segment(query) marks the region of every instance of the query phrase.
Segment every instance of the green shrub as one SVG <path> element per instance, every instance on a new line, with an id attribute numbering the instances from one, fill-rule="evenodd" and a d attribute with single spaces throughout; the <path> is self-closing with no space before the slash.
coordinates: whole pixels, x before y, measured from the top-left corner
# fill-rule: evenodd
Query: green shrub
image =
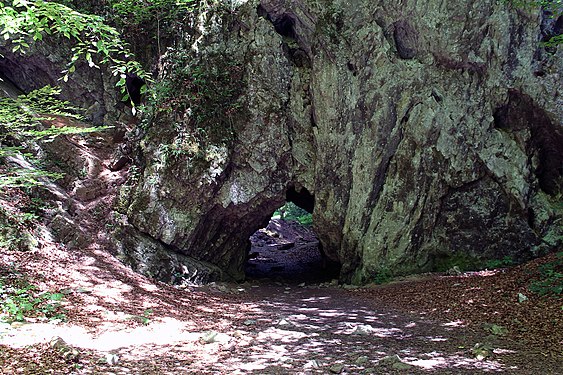
<path id="1" fill-rule="evenodd" d="M 312 218 L 312 214 L 308 213 L 302 216 L 297 219 L 301 225 L 306 226 L 312 226 L 313 222 Z"/>
<path id="2" fill-rule="evenodd" d="M 80 120 L 79 109 L 71 106 L 69 102 L 58 100 L 57 96 L 60 92 L 60 88 L 45 86 L 26 95 L 21 95 L 14 99 L 10 98 L 0 98 L 0 162 L 7 157 L 24 156 L 28 161 L 36 162 L 29 151 L 34 142 L 40 140 L 47 142 L 60 135 L 81 134 L 100 131 L 108 127 L 98 127 L 82 128 L 70 126 L 60 127 L 44 127 L 39 121 L 52 120 L 51 116 L 59 115 Z M 57 179 L 63 176 L 58 173 L 53 173 L 37 167 L 19 168 L 6 166 L 0 170 L 0 188 L 13 187 L 25 187 L 43 185 L 42 178 Z M 41 116 L 37 113 L 46 114 Z"/>
<path id="3" fill-rule="evenodd" d="M 389 282 L 393 279 L 393 275 L 389 268 L 387 267 L 383 267 L 378 270 L 373 280 L 374 283 L 379 285 L 381 284 L 385 284 Z"/>
<path id="4" fill-rule="evenodd" d="M 4 278 L 0 278 L 0 298 L 1 296 L 0 309 L 3 313 L 0 317 L 5 321 L 9 323 L 16 321 L 23 321 L 27 318 L 32 317 L 50 319 L 58 319 L 65 320 L 65 315 L 60 303 L 64 296 L 62 293 L 42 292 L 34 285 L 28 283 L 24 280 L 19 280 L 13 285 L 9 286 Z"/>
<path id="5" fill-rule="evenodd" d="M 487 260 L 468 254 L 459 252 L 448 255 L 441 255 L 436 257 L 434 261 L 434 270 L 440 272 L 446 272 L 457 266 L 460 272 L 488 269 L 492 269 L 508 267 L 515 264 L 512 256 L 506 256 L 501 259 L 491 259 Z"/>
<path id="6" fill-rule="evenodd" d="M 303 209 L 296 205 L 292 202 L 288 202 L 283 206 L 274 212 L 274 216 L 278 216 L 283 219 L 289 221 L 296 221 L 305 226 L 312 226 L 312 214 Z"/>
<path id="7" fill-rule="evenodd" d="M 551 11 L 555 13 L 561 13 L 561 8 L 563 5 L 563 1 L 559 0 L 500 0 L 504 3 L 508 3 L 517 8 L 528 9 L 532 9 L 540 7 L 547 10 Z"/>
<path id="8" fill-rule="evenodd" d="M 121 33 L 113 27 L 106 24 L 103 17 L 79 12 L 59 3 L 39 0 L 13 0 L 0 3 L 0 36 L 11 42 L 13 52 L 24 52 L 31 44 L 51 35 L 57 35 L 72 41 L 72 56 L 68 57 L 67 69 L 63 71 L 61 79 L 66 82 L 71 74 L 76 70 L 79 61 L 85 61 L 90 68 L 97 68 L 101 65 L 107 65 L 115 76 L 122 74 L 122 79 L 116 84 L 126 96 L 124 73 L 129 72 L 134 73 L 149 82 L 150 78 L 139 63 L 133 59 L 127 44 L 121 38 Z"/>
<path id="9" fill-rule="evenodd" d="M 547 263 L 539 267 L 538 270 L 540 274 L 540 278 L 529 285 L 529 290 L 540 295 L 559 295 L 563 293 L 563 252 L 559 252 L 555 261 Z"/>
<path id="10" fill-rule="evenodd" d="M 500 259 L 492 259 L 485 262 L 485 268 L 489 269 L 493 269 L 502 268 L 510 266 L 514 264 L 513 258 L 510 256 L 505 256 L 504 258 Z"/>
<path id="11" fill-rule="evenodd" d="M 11 212 L 0 206 L 0 249 L 5 249 L 13 251 L 25 251 L 33 249 L 38 244 L 32 233 L 32 228 L 36 223 L 37 216 L 33 213 Z"/>
<path id="12" fill-rule="evenodd" d="M 449 255 L 441 255 L 436 257 L 434 261 L 434 267 L 436 271 L 441 272 L 446 272 L 456 267 L 462 272 L 473 270 L 480 269 L 483 262 L 473 256 L 461 252 L 457 252 Z"/>
<path id="13" fill-rule="evenodd" d="M 530 11 L 533 11 L 534 9 L 541 8 L 547 11 L 551 12 L 551 17 L 556 18 L 563 14 L 563 0 L 501 0 L 502 3 L 507 3 L 511 5 L 516 8 L 523 9 Z M 563 43 L 563 35 L 552 35 L 548 40 L 541 43 L 544 47 L 551 48 L 556 47 Z"/>

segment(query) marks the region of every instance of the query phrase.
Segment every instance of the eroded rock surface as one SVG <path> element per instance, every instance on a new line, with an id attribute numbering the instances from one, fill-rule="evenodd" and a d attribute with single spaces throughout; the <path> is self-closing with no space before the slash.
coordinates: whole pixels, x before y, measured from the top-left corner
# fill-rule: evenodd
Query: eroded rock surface
<path id="1" fill-rule="evenodd" d="M 161 79 L 176 83 L 170 96 L 163 98 L 138 146 L 143 169 L 137 184 L 130 188 L 123 217 L 138 235 L 158 245 L 164 253 L 185 255 L 217 266 L 228 277 L 241 280 L 250 235 L 266 225 L 273 211 L 289 199 L 313 209 L 314 229 L 328 258 L 341 263 L 341 281 L 367 282 L 384 269 L 400 274 L 430 270 L 452 258 L 489 259 L 507 256 L 522 261 L 560 245 L 562 236 L 557 203 L 561 196 L 563 141 L 561 79 L 562 69 L 561 48 L 549 54 L 539 42 L 549 31 L 540 11 L 515 10 L 498 1 L 332 1 L 321 4 L 315 1 L 233 1 L 229 8 L 199 14 L 199 34 L 183 41 L 187 59 L 179 64 L 177 56 L 170 55 Z M 158 267 L 166 267 L 167 257 L 143 259 L 138 250 L 145 242 L 131 237 L 120 250 L 133 262 L 159 262 Z M 224 92 L 214 91 L 215 72 L 225 79 Z M 205 105 L 214 109 L 210 119 L 196 116 Z M 195 80 L 203 78 L 207 92 Z"/>

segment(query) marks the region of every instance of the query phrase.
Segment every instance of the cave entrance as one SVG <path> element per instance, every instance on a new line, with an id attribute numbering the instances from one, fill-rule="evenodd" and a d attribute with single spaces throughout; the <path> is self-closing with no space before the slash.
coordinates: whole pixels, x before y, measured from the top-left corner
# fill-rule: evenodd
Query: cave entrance
<path id="1" fill-rule="evenodd" d="M 258 230 L 250 238 L 250 248 L 245 268 L 246 278 L 252 280 L 267 280 L 282 281 L 287 283 L 318 282 L 329 281 L 338 277 L 339 267 L 324 256 L 320 242 L 313 230 L 312 213 L 314 206 L 314 198 L 308 192 L 298 193 L 291 189 L 287 194 L 287 203 L 275 211 L 266 227 Z"/>

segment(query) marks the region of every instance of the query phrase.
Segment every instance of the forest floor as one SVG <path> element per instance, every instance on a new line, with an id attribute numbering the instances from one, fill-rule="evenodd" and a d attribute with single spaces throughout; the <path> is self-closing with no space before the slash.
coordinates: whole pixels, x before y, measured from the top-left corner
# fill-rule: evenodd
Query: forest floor
<path id="1" fill-rule="evenodd" d="M 18 284 L 23 279 L 45 291 L 62 292 L 61 319 L 52 321 L 31 317 L 22 322 L 0 323 L 0 374 L 304 374 L 325 373 L 360 374 L 420 373 L 453 374 L 495 373 L 518 374 L 563 374 L 562 299 L 535 296 L 526 289 L 541 263 L 555 260 L 556 254 L 512 269 L 449 276 L 432 274 L 361 288 L 324 283 L 292 283 L 262 279 L 239 284 L 218 284 L 177 287 L 156 282 L 133 272 L 104 250 L 92 246 L 86 249 L 70 250 L 55 245 L 29 252 L 1 251 L 0 273 L 5 284 Z M 526 294 L 528 300 L 518 303 L 518 293 Z"/>

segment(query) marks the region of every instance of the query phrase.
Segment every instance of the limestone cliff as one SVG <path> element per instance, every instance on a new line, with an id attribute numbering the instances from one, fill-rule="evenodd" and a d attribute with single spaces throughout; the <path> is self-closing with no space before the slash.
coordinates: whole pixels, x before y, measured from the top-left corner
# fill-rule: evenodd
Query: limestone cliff
<path id="1" fill-rule="evenodd" d="M 383 269 L 402 274 L 435 269 L 450 259 L 493 259 L 508 256 L 521 261 L 560 246 L 563 238 L 560 209 L 563 159 L 562 50 L 546 50 L 540 43 L 544 36 L 559 32 L 560 24 L 540 11 L 516 10 L 496 0 L 472 1 L 360 0 L 354 1 L 266 0 L 258 1 L 232 1 L 229 7 L 204 11 L 196 19 L 197 34 L 178 41 L 183 49 L 171 51 L 164 57 L 159 96 L 138 140 L 141 175 L 123 190 L 121 226 L 116 234 L 123 259 L 148 273 L 169 281 L 175 278 L 241 278 L 250 234 L 267 224 L 270 215 L 288 199 L 313 212 L 314 229 L 328 258 L 341 264 L 341 281 L 366 282 Z"/>

